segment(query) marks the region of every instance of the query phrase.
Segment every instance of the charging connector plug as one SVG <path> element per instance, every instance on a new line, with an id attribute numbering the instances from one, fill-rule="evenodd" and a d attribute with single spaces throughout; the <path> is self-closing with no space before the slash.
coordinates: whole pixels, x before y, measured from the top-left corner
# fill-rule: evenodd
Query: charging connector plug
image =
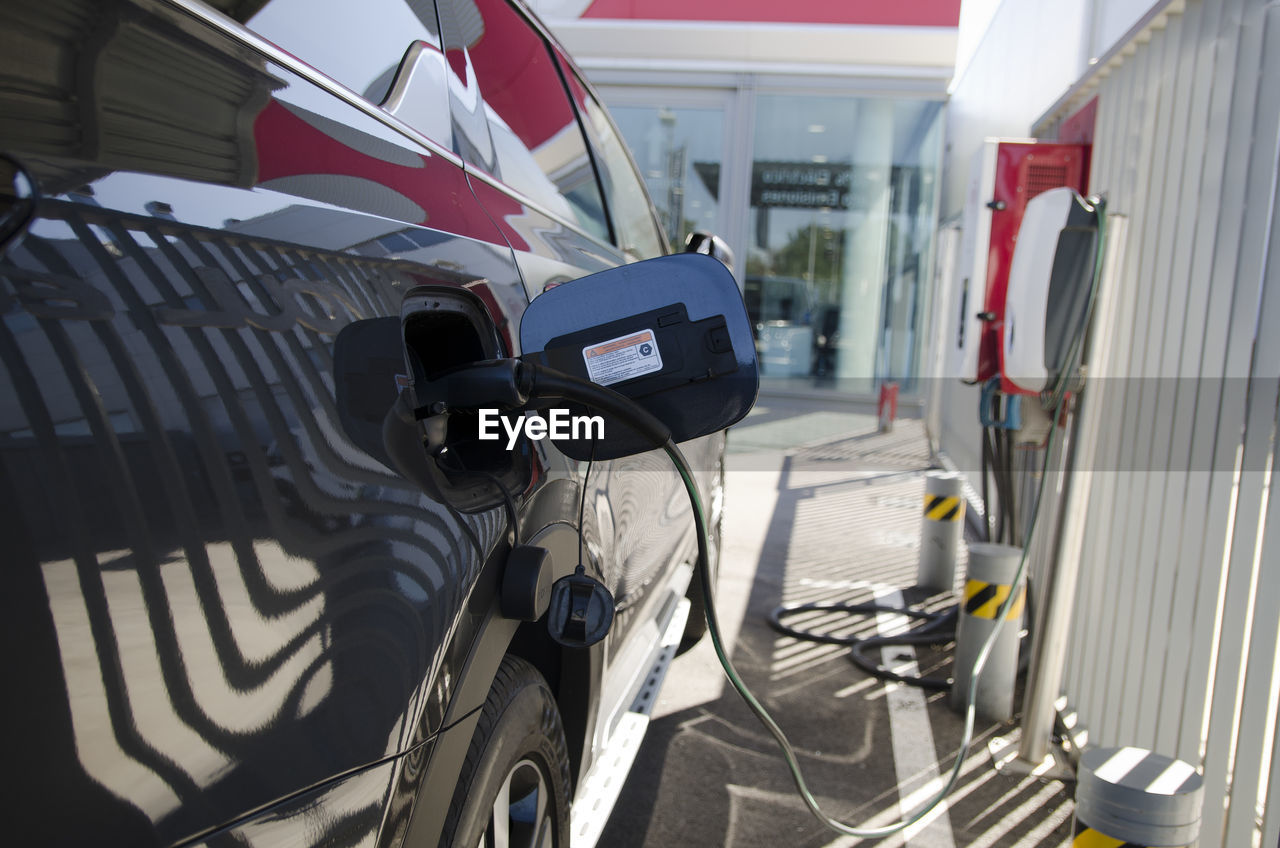
<path id="1" fill-rule="evenodd" d="M 532 368 L 518 359 L 506 358 L 476 362 L 440 375 L 415 387 L 421 405 L 415 408 L 415 417 L 422 419 L 450 410 L 471 410 L 488 407 L 494 407 L 509 411 L 525 408 L 529 402 L 533 381 Z"/>

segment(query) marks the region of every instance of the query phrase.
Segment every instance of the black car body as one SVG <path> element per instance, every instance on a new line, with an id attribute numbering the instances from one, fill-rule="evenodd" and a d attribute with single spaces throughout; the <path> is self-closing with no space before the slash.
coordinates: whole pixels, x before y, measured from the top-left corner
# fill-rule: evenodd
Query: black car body
<path id="1" fill-rule="evenodd" d="M 677 478 L 659 452 L 593 465 L 569 461 L 547 441 L 528 446 L 523 473 L 500 444 L 486 461 L 491 476 L 516 482 L 521 539 L 552 551 L 558 577 L 583 564 L 613 591 L 619 610 L 608 639 L 587 650 L 561 649 L 540 623 L 503 618 L 496 598 L 510 539 L 502 505 L 466 512 L 435 500 L 347 438 L 335 407 L 334 336 L 356 319 L 401 316 L 428 369 L 517 354 L 522 310 L 547 287 L 667 249 L 637 174 L 598 100 L 537 21 L 504 0 L 388 0 L 376 3 L 257 2 L 18 0 L 0 7 L 0 152 L 9 196 L 0 196 L 0 517 L 4 542 L 6 820 L 11 844 L 436 845 L 452 826 L 449 814 L 487 698 L 515 656 L 546 683 L 568 741 L 563 763 L 579 799 L 627 723 L 653 665 L 670 652 L 690 574 L 691 517 Z M 715 520 L 722 437 L 686 444 Z M 422 311 L 405 316 L 408 292 Z"/>

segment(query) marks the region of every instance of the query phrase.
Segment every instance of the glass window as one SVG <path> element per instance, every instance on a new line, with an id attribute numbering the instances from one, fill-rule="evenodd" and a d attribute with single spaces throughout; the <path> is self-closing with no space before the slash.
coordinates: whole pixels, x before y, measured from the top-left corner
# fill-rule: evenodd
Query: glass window
<path id="1" fill-rule="evenodd" d="M 358 4 L 345 0 L 271 0 L 245 23 L 252 30 L 376 104 L 385 100 L 397 71 L 410 46 L 418 40 L 439 49 L 440 42 L 434 0 L 367 0 Z"/>
<path id="2" fill-rule="evenodd" d="M 664 254 L 666 249 L 645 189 L 637 174 L 623 141 L 603 107 L 586 90 L 571 69 L 565 66 L 565 75 L 572 95 L 579 107 L 585 129 L 599 158 L 600 175 L 619 247 L 636 258 L 648 258 Z"/>
<path id="3" fill-rule="evenodd" d="M 916 368 L 922 302 L 935 216 L 934 202 L 941 137 L 941 104 L 935 101 L 816 96 L 760 95 L 757 101 L 744 296 L 756 332 L 763 377 L 832 385 L 855 394 L 871 393 L 880 380 L 899 380 L 907 390 Z"/>
<path id="4" fill-rule="evenodd" d="M 474 142 L 460 147 L 459 154 L 549 210 L 579 224 L 587 232 L 608 241 L 608 226 L 595 173 L 579 125 L 545 41 L 506 0 L 442 0 L 445 52 L 458 89 L 468 89 L 473 78 L 482 97 L 491 146 L 487 146 L 473 127 L 464 134 Z M 455 99 L 455 109 L 466 106 Z"/>

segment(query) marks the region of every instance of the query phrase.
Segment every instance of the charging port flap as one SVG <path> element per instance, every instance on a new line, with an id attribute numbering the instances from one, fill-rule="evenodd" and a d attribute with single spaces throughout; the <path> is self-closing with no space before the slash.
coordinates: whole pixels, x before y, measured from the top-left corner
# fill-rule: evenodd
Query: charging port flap
<path id="1" fill-rule="evenodd" d="M 636 402 L 670 429 L 674 441 L 681 442 L 722 430 L 744 417 L 753 405 L 758 388 L 758 372 L 749 320 L 736 281 L 720 261 L 698 254 L 676 254 L 603 271 L 547 291 L 531 303 L 520 324 L 523 358 L 613 389 Z M 605 415 L 603 439 L 557 441 L 557 448 L 573 459 L 609 459 L 649 450 L 653 446 L 624 422 Z M 573 414 L 586 412 L 570 406 Z"/>

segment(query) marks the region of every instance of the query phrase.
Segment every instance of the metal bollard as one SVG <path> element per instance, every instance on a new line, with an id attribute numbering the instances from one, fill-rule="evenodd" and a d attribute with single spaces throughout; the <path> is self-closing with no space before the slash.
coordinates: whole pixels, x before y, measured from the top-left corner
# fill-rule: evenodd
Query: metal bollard
<path id="1" fill-rule="evenodd" d="M 950 703 L 953 710 L 964 711 L 973 665 L 988 637 L 998 624 L 996 614 L 1010 594 L 1012 581 L 1019 565 L 1023 550 L 1007 545 L 975 542 L 969 546 L 968 574 L 957 627 Z M 1020 624 L 1025 604 L 1025 583 L 1018 587 L 1018 595 L 1010 607 L 1005 624 L 998 635 L 979 678 L 976 694 L 976 715 L 986 720 L 1001 721 L 1011 718 L 1018 661 Z"/>
<path id="2" fill-rule="evenodd" d="M 1073 847 L 1084 848 L 1119 845 L 1158 846 L 1165 848 L 1191 848 L 1198 844 L 1204 782 L 1195 768 L 1188 763 L 1134 747 L 1090 749 L 1082 755 L 1078 768 Z"/>
<path id="3" fill-rule="evenodd" d="M 963 476 L 955 473 L 930 471 L 926 475 L 926 481 L 917 585 L 934 592 L 951 592 L 954 586 L 957 549 L 962 535 L 965 504 L 963 496 Z"/>

